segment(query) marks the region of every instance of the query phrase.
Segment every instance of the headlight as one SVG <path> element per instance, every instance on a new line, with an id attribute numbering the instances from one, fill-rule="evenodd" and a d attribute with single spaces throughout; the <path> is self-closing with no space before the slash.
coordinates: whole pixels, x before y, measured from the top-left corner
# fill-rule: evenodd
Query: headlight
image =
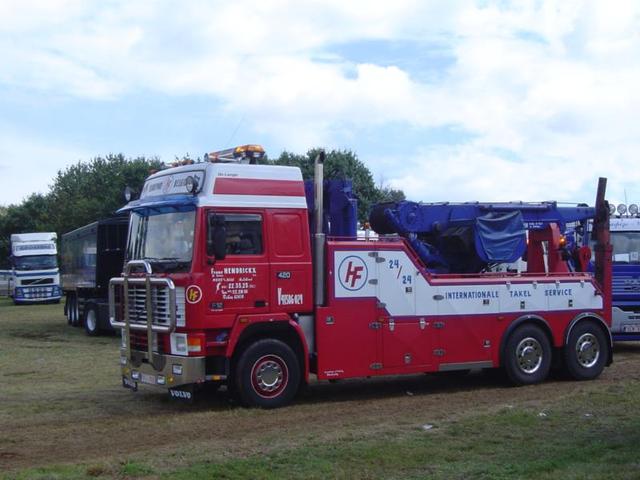
<path id="1" fill-rule="evenodd" d="M 171 350 L 172 354 L 177 355 L 187 356 L 188 354 L 187 334 L 179 333 L 172 333 L 170 336 Z"/>
<path id="2" fill-rule="evenodd" d="M 625 204 L 619 204 L 617 208 L 617 210 L 618 214 L 623 215 L 627 212 L 627 208 Z"/>
<path id="3" fill-rule="evenodd" d="M 639 209 L 637 204 L 630 204 L 629 207 L 629 213 L 633 215 L 635 215 L 637 214 Z"/>

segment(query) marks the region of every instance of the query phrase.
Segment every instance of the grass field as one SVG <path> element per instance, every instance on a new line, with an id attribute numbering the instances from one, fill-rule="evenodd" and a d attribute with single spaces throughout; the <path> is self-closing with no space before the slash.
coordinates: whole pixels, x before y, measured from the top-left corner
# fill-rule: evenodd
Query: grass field
<path id="1" fill-rule="evenodd" d="M 347 381 L 336 384 L 314 383 L 289 407 L 273 411 L 242 409 L 230 403 L 223 392 L 202 396 L 192 405 L 172 403 L 164 393 L 145 388 L 135 394 L 120 387 L 117 337 L 88 338 L 82 330 L 67 327 L 61 305 L 13 306 L 8 300 L 0 300 L 0 479 L 106 478 L 350 478 L 640 478 L 640 344 L 616 345 L 615 363 L 595 382 L 576 382 L 554 379 L 537 386 L 509 388 L 496 379 L 475 372 L 466 378 L 426 376 Z"/>

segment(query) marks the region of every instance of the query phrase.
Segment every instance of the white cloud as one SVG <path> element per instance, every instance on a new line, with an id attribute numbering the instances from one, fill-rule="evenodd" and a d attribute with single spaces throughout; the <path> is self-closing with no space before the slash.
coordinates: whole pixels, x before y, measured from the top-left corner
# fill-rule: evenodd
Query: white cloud
<path id="1" fill-rule="evenodd" d="M 196 94 L 214 96 L 230 111 L 240 112 L 251 129 L 273 139 L 273 143 L 298 151 L 317 145 L 331 146 L 350 138 L 357 147 L 362 129 L 383 129 L 391 123 L 419 129 L 448 126 L 471 133 L 473 140 L 453 147 L 415 146 L 414 162 L 398 161 L 388 181 L 416 196 L 434 199 L 438 191 L 445 198 L 459 190 L 462 199 L 506 195 L 500 198 L 563 198 L 580 200 L 598 171 L 610 175 L 613 189 L 630 188 L 638 179 L 633 167 L 640 144 L 640 124 L 636 120 L 640 105 L 640 35 L 640 6 L 631 0 L 610 5 L 599 2 L 559 0 L 511 5 L 494 1 L 482 6 L 470 1 L 450 2 L 343 0 L 297 2 L 284 0 L 219 2 L 199 1 L 168 3 L 158 1 L 93 3 L 64 0 L 43 2 L 4 2 L 0 7 L 0 54 L 10 68 L 0 70 L 0 83 L 75 97 L 115 101 L 122 95 L 146 90 L 174 96 Z M 420 76 L 396 65 L 339 58 L 332 47 L 365 40 L 403 41 L 427 50 L 434 41 L 450 51 L 455 61 L 433 81 L 419 81 Z M 381 173 L 385 165 L 370 160 L 374 173 Z M 436 184 L 428 172 L 416 179 L 414 171 L 437 172 Z"/>

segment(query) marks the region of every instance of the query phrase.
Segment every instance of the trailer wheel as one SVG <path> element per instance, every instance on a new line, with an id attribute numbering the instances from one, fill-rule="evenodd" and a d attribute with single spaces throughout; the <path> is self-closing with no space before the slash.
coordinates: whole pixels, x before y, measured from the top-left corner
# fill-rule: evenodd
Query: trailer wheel
<path id="1" fill-rule="evenodd" d="M 79 301 L 77 295 L 75 298 L 74 296 L 73 309 L 73 317 L 74 321 L 73 326 L 77 327 L 81 326 L 81 320 L 79 310 Z"/>
<path id="2" fill-rule="evenodd" d="M 262 339 L 248 346 L 240 356 L 235 369 L 235 390 L 239 396 L 241 402 L 246 406 L 252 406 L 264 408 L 275 408 L 283 406 L 290 402 L 297 392 L 300 384 L 300 368 L 298 360 L 293 350 L 284 342 L 274 339 Z"/>
<path id="3" fill-rule="evenodd" d="M 510 335 L 506 344 L 503 357 L 505 370 L 510 381 L 516 385 L 527 385 L 541 382 L 546 378 L 550 370 L 552 353 L 549 339 L 540 328 L 529 323 L 518 328 Z"/>
<path id="4" fill-rule="evenodd" d="M 567 343 L 564 348 L 565 371 L 575 380 L 590 380 L 599 376 L 604 369 L 609 353 L 609 345 L 606 336 L 600 327 L 592 321 L 582 321 L 576 325 L 572 330 Z"/>
<path id="5" fill-rule="evenodd" d="M 96 304 L 90 303 L 85 306 L 84 323 L 84 328 L 87 335 L 92 336 L 98 336 L 100 332 L 98 325 L 98 310 Z"/>
<path id="6" fill-rule="evenodd" d="M 77 297 L 73 294 L 67 298 L 68 306 L 67 308 L 68 312 L 68 323 L 76 328 L 79 324 L 79 319 L 78 304 Z"/>
<path id="7" fill-rule="evenodd" d="M 71 303 L 71 295 L 67 294 L 65 298 L 64 313 L 67 319 L 67 321 L 68 325 L 72 325 L 70 309 Z"/>

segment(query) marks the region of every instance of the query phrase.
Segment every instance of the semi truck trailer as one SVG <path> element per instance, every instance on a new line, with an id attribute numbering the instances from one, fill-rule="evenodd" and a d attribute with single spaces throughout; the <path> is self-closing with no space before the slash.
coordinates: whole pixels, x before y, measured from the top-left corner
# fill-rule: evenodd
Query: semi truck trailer
<path id="1" fill-rule="evenodd" d="M 120 275 L 123 268 L 128 226 L 128 218 L 126 214 L 112 218 L 102 219 L 62 235 L 61 248 L 62 289 L 65 296 L 65 313 L 68 323 L 73 326 L 83 326 L 87 334 L 92 336 L 115 331 L 109 322 L 108 307 L 108 290 L 110 278 Z"/>

